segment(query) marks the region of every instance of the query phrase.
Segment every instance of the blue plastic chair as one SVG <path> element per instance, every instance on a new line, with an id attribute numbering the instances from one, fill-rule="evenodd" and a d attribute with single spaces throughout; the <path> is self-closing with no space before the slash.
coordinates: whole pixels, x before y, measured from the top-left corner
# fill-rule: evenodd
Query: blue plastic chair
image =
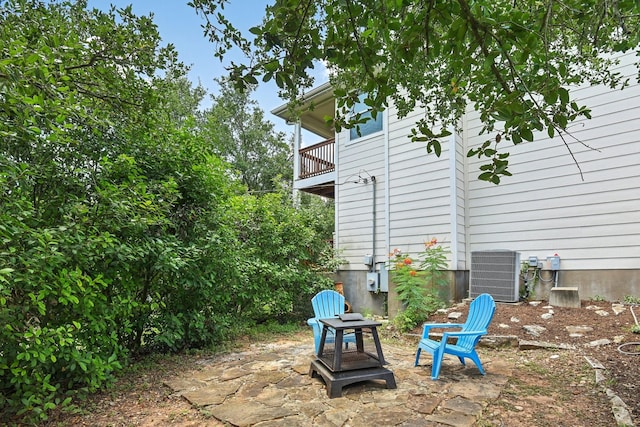
<path id="1" fill-rule="evenodd" d="M 486 335 L 488 327 L 494 315 L 496 307 L 494 300 L 489 294 L 480 294 L 470 305 L 466 322 L 462 324 L 443 323 L 439 324 L 425 324 L 422 336 L 418 346 L 415 362 L 415 366 L 418 366 L 421 349 L 432 354 L 433 358 L 431 377 L 434 380 L 438 379 L 444 354 L 450 354 L 458 357 L 461 363 L 465 365 L 465 358 L 471 359 L 475 364 L 483 376 L 485 373 L 475 348 L 481 336 Z M 435 328 L 460 328 L 460 331 L 444 332 L 441 341 L 429 339 L 429 331 Z M 448 344 L 449 337 L 458 337 L 455 344 Z"/>
<path id="2" fill-rule="evenodd" d="M 339 315 L 345 313 L 345 300 L 344 296 L 333 290 L 323 290 L 314 296 L 311 301 L 315 317 L 307 320 L 307 324 L 312 327 L 314 335 L 315 349 L 316 355 L 318 351 L 322 334 L 323 324 L 318 321 L 324 318 L 335 318 Z M 355 343 L 355 334 L 352 333 L 343 335 L 343 342 L 347 348 L 349 343 Z M 332 329 L 328 329 L 325 344 L 335 342 L 335 331 Z"/>

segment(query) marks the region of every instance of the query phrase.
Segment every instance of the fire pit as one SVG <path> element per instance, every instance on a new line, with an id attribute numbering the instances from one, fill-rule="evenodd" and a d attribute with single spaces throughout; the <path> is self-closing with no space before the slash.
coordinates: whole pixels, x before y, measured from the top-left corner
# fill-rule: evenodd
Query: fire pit
<path id="1" fill-rule="evenodd" d="M 320 319 L 323 329 L 317 358 L 311 364 L 309 373 L 311 377 L 322 377 L 327 387 L 327 393 L 330 398 L 341 397 L 343 386 L 359 382 L 378 379 L 385 380 L 387 388 L 396 388 L 394 373 L 382 366 L 386 364 L 384 358 L 377 331 L 380 322 L 365 319 L 361 320 L 345 321 L 338 318 Z M 345 332 L 353 330 L 356 337 L 356 349 L 343 349 L 343 339 Z M 333 348 L 326 341 L 329 328 L 335 330 L 335 337 Z"/>

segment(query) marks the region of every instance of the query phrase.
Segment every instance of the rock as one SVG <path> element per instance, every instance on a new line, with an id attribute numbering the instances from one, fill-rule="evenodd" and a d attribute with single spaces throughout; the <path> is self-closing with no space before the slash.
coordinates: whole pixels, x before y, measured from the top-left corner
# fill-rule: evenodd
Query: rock
<path id="1" fill-rule="evenodd" d="M 516 317 L 511 317 L 510 321 L 514 323 L 518 323 L 521 321 Z"/>
<path id="2" fill-rule="evenodd" d="M 553 313 L 545 313 L 541 315 L 541 318 L 545 320 L 549 320 L 549 319 L 553 318 Z"/>
<path id="3" fill-rule="evenodd" d="M 278 407 L 268 406 L 258 402 L 253 402 L 249 406 L 243 399 L 235 399 L 219 405 L 211 405 L 206 408 L 213 416 L 217 418 L 238 426 L 246 426 L 263 422 L 281 419 L 288 416 L 296 415 L 297 413 L 293 407 L 287 407 L 283 405 Z"/>
<path id="4" fill-rule="evenodd" d="M 605 369 L 605 367 L 596 359 L 591 358 L 587 356 L 584 356 L 585 359 L 590 365 L 593 369 Z"/>
<path id="5" fill-rule="evenodd" d="M 633 426 L 633 420 L 627 406 L 619 397 L 614 395 L 610 399 L 612 406 L 612 411 L 616 420 L 618 426 Z"/>
<path id="6" fill-rule="evenodd" d="M 535 337 L 541 336 L 539 335 L 547 330 L 545 327 L 537 325 L 524 325 L 523 328 L 528 333 Z"/>
<path id="7" fill-rule="evenodd" d="M 601 308 L 601 307 L 593 305 L 590 305 L 585 308 L 588 310 L 593 310 L 591 311 L 600 310 Z"/>
<path id="8" fill-rule="evenodd" d="M 468 400 L 459 396 L 457 396 L 450 400 L 443 402 L 442 407 L 450 410 L 467 414 L 478 415 L 482 412 L 483 408 L 482 404 Z"/>
<path id="9" fill-rule="evenodd" d="M 622 313 L 626 310 L 626 307 L 622 304 L 612 304 L 612 310 L 616 316 L 621 314 Z"/>
<path id="10" fill-rule="evenodd" d="M 506 324 L 502 324 L 502 323 L 497 326 L 502 329 L 506 329 L 510 328 L 510 326 Z"/>
<path id="11" fill-rule="evenodd" d="M 584 326 L 566 326 L 565 328 L 570 335 L 573 336 L 579 337 L 583 336 L 583 334 L 594 331 L 593 327 L 586 326 L 582 325 Z"/>
<path id="12" fill-rule="evenodd" d="M 592 341 L 586 344 L 586 346 L 591 347 L 598 347 L 611 344 L 611 341 L 608 339 L 600 339 L 598 340 Z"/>
<path id="13" fill-rule="evenodd" d="M 543 309 L 552 310 L 553 308 L 553 306 L 549 305 L 542 307 Z"/>
<path id="14" fill-rule="evenodd" d="M 559 344 L 546 342 L 536 341 L 520 340 L 519 345 L 519 350 L 542 349 L 553 349 L 570 350 L 574 350 L 575 346 L 570 345 L 561 343 Z"/>
<path id="15" fill-rule="evenodd" d="M 536 307 L 541 304 L 541 301 L 531 301 L 530 300 L 529 305 Z"/>
<path id="16" fill-rule="evenodd" d="M 449 310 L 445 308 L 441 308 L 436 311 L 437 314 L 446 314 L 448 311 Z"/>
<path id="17" fill-rule="evenodd" d="M 603 310 L 598 310 L 596 311 L 595 312 L 595 313 L 603 317 L 605 317 L 609 315 L 609 313 L 607 311 Z"/>
<path id="18" fill-rule="evenodd" d="M 448 314 L 447 318 L 452 320 L 456 320 L 460 318 L 463 314 L 464 313 L 458 312 L 452 312 Z"/>
<path id="19" fill-rule="evenodd" d="M 503 336 L 491 335 L 487 335 L 482 337 L 479 342 L 478 345 L 482 347 L 492 348 L 511 347 L 516 347 L 518 344 L 518 336 L 513 336 L 507 335 Z"/>
<path id="20" fill-rule="evenodd" d="M 625 339 L 625 336 L 623 335 L 617 335 L 619 336 L 614 336 L 613 341 L 614 343 L 619 344 L 623 343 Z"/>

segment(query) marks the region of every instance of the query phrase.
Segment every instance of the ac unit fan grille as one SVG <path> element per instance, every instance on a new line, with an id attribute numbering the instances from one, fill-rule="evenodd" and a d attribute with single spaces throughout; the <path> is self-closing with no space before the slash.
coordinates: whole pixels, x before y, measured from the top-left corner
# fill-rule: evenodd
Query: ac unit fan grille
<path id="1" fill-rule="evenodd" d="M 517 302 L 519 299 L 519 283 L 520 255 L 518 252 L 503 250 L 496 250 L 492 251 L 477 251 L 471 253 L 470 288 L 469 292 L 471 298 L 475 298 L 481 294 L 486 293 L 490 294 L 496 301 L 507 302 Z"/>

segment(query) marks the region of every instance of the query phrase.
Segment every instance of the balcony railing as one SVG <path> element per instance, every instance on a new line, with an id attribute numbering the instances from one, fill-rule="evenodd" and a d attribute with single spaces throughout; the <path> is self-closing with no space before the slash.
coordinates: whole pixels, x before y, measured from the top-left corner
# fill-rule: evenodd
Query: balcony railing
<path id="1" fill-rule="evenodd" d="M 335 139 L 329 139 L 314 145 L 299 149 L 299 156 L 300 163 L 299 178 L 304 179 L 316 176 L 335 171 L 334 155 Z"/>

